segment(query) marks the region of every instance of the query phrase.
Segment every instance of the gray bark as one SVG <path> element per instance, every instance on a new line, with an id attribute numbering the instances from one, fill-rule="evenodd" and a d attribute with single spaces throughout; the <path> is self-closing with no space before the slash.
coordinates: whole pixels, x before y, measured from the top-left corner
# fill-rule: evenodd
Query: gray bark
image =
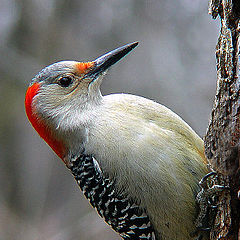
<path id="1" fill-rule="evenodd" d="M 239 41 L 240 19 L 240 1 L 236 0 L 210 0 L 209 8 L 209 12 L 214 19 L 219 15 L 221 22 L 221 30 L 216 48 L 217 72 L 217 88 L 214 105 L 212 110 L 211 117 L 205 138 L 205 153 L 213 170 L 217 171 L 219 178 L 219 183 L 230 188 L 230 191 L 224 191 L 219 195 L 218 209 L 214 225 L 211 231 L 211 240 L 220 239 L 240 239 L 239 227 L 240 221 L 240 203 L 239 199 L 240 175 L 239 171 L 240 161 L 240 91 L 239 68 Z"/>

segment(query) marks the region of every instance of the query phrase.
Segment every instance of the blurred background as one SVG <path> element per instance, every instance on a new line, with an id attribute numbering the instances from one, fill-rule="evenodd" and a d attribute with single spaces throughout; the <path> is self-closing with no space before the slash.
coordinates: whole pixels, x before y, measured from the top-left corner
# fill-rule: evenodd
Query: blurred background
<path id="1" fill-rule="evenodd" d="M 215 93 L 215 48 L 219 27 L 218 22 L 211 19 L 207 12 L 208 0 L 127 0 L 116 1 L 108 0 L 57 0 L 0 0 L 0 240 L 84 240 L 88 239 L 97 240 L 101 239 L 108 240 L 120 239 L 95 212 L 84 198 L 73 178 L 62 162 L 53 153 L 32 128 L 25 115 L 24 104 L 25 91 L 32 77 L 45 66 L 60 60 L 92 60 L 104 53 L 129 42 L 140 41 L 139 47 L 112 68 L 102 84 L 102 94 L 122 92 L 140 95 L 154 100 L 167 106 L 177 113 L 195 129 L 200 136 L 204 136 L 207 126 Z"/>

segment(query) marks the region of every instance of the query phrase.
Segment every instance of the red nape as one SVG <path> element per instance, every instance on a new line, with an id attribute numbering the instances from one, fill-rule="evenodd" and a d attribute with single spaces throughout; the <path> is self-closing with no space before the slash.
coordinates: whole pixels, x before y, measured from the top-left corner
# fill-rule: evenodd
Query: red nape
<path id="1" fill-rule="evenodd" d="M 64 147 L 62 143 L 62 142 L 56 140 L 53 136 L 49 128 L 47 128 L 46 124 L 42 121 L 38 117 L 36 113 L 34 113 L 34 107 L 32 103 L 34 97 L 38 92 L 40 88 L 40 84 L 38 83 L 34 83 L 34 84 L 30 86 L 27 90 L 25 98 L 25 108 L 27 116 L 32 125 L 36 131 L 37 131 L 41 138 L 43 138 L 46 142 L 61 159 L 63 160 L 64 154 Z"/>

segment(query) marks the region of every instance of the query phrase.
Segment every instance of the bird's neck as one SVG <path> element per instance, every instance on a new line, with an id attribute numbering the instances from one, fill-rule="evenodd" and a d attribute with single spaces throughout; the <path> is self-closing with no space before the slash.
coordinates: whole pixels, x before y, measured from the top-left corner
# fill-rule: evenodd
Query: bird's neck
<path id="1" fill-rule="evenodd" d="M 99 102 L 92 102 L 91 104 L 87 104 L 83 107 L 76 105 L 70 112 L 66 110 L 63 115 L 55 118 L 52 123 L 52 128 L 55 136 L 59 139 L 61 139 L 61 141 L 64 146 L 65 150 L 65 156 L 61 159 L 67 164 L 74 158 L 79 158 L 80 154 L 84 152 L 85 147 L 89 142 L 89 138 L 90 130 L 94 126 L 94 122 L 98 120 L 98 114 L 101 103 Z"/>
<path id="2" fill-rule="evenodd" d="M 43 138 L 46 142 L 61 159 L 63 159 L 65 154 L 65 148 L 63 142 L 57 139 L 52 130 L 37 114 L 35 110 L 36 110 L 33 103 L 34 97 L 37 93 L 39 91 L 39 87 L 40 87 L 38 83 L 34 83 L 33 85 L 28 88 L 25 100 L 25 105 L 26 113 L 29 119 L 29 120 L 36 131 L 37 131 L 41 138 Z"/>
<path id="3" fill-rule="evenodd" d="M 58 106 L 50 111 L 48 108 L 44 108 L 42 102 L 39 108 L 39 100 L 41 92 L 39 91 L 40 87 L 40 83 L 35 83 L 28 88 L 25 101 L 25 107 L 27 115 L 32 125 L 38 133 L 61 159 L 62 159 L 66 165 L 71 157 L 79 157 L 78 154 L 83 151 L 84 147 L 88 139 L 89 130 L 92 122 L 96 120 L 95 112 L 102 103 L 102 96 L 98 88 L 93 84 L 89 89 L 91 98 L 83 104 L 79 104 L 79 98 L 76 97 L 76 101 Z M 92 91 L 95 94 L 91 94 Z"/>

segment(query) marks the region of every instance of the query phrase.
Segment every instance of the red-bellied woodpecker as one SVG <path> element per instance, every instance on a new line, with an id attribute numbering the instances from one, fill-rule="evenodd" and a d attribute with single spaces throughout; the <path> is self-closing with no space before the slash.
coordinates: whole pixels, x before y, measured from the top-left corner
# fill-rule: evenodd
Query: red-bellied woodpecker
<path id="1" fill-rule="evenodd" d="M 128 94 L 113 94 L 102 96 L 100 90 L 100 84 L 107 69 L 118 61 L 139 44 L 135 42 L 116 49 L 98 58 L 92 62 L 60 61 L 45 68 L 34 77 L 26 93 L 25 105 L 28 118 L 38 133 L 64 162 L 72 172 L 85 195 L 107 223 L 125 239 L 134 239 L 183 240 L 192 239 L 191 234 L 195 231 L 194 222 L 197 212 L 195 197 L 199 189 L 198 182 L 207 172 L 202 139 L 178 116 L 166 107 L 145 98 Z"/>

